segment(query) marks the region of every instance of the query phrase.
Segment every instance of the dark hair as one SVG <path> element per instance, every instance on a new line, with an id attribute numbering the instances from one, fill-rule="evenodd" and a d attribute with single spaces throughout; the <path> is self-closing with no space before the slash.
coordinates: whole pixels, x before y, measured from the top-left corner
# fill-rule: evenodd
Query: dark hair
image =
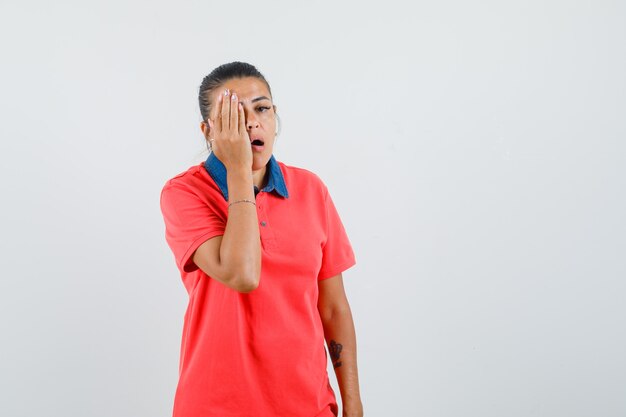
<path id="1" fill-rule="evenodd" d="M 214 90 L 222 85 L 229 80 L 235 78 L 255 77 L 264 82 L 267 87 L 271 98 L 271 90 L 269 84 L 263 75 L 253 65 L 243 62 L 236 61 L 224 64 L 216 68 L 204 78 L 199 89 L 199 94 L 198 98 L 201 115 L 203 120 L 206 121 L 210 115 L 211 105 L 210 98 Z"/>

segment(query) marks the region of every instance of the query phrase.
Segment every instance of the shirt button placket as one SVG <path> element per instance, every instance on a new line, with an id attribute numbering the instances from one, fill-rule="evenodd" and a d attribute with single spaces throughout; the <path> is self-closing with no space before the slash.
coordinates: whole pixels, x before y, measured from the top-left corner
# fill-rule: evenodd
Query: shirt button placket
<path id="1" fill-rule="evenodd" d="M 256 198 L 257 202 L 258 216 L 259 224 L 261 227 L 261 238 L 264 239 L 265 237 L 265 233 L 263 229 L 267 226 L 267 223 L 265 219 L 265 213 L 263 209 L 264 207 L 263 201 L 264 197 L 264 193 L 259 193 Z"/>
<path id="2" fill-rule="evenodd" d="M 266 210 L 265 198 L 267 198 L 267 193 L 259 193 L 257 197 L 258 219 L 260 227 L 260 235 L 262 243 L 265 249 L 272 249 L 274 245 L 274 237 L 267 216 Z"/>

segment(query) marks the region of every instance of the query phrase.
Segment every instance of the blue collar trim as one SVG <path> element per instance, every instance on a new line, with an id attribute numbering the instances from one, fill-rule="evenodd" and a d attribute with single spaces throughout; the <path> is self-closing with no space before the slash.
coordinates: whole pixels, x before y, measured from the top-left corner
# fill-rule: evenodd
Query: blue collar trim
<path id="1" fill-rule="evenodd" d="M 286 198 L 288 197 L 288 193 L 283 174 L 278 163 L 273 155 L 272 155 L 266 166 L 267 183 L 265 187 L 260 190 L 254 185 L 255 196 L 259 191 L 270 192 L 274 191 L 279 195 Z M 227 176 L 227 170 L 223 163 L 211 152 L 204 164 L 204 166 L 208 172 L 220 189 L 225 200 L 228 201 Z"/>

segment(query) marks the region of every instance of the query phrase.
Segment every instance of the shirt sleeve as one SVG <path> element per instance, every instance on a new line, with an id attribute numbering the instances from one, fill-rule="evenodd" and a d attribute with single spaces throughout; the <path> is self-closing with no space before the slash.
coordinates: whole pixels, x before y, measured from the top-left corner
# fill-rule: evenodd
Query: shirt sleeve
<path id="1" fill-rule="evenodd" d="M 164 219 L 166 240 L 174 255 L 177 266 L 181 272 L 191 272 L 199 269 L 190 257 L 200 245 L 210 238 L 224 234 L 225 222 L 216 212 L 191 189 L 182 184 L 177 184 L 169 182 L 162 189 L 160 200 L 161 211 Z"/>
<path id="2" fill-rule="evenodd" d="M 324 200 L 326 215 L 326 240 L 323 245 L 322 250 L 322 263 L 321 268 L 318 274 L 318 280 L 321 280 L 333 277 L 356 264 L 354 253 L 346 232 L 328 190 L 324 186 Z"/>

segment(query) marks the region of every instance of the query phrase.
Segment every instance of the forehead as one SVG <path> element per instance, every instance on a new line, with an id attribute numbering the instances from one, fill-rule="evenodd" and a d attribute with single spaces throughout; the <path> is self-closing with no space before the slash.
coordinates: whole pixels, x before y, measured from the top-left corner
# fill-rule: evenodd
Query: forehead
<path id="1" fill-rule="evenodd" d="M 218 94 L 223 94 L 225 89 L 229 89 L 232 93 L 236 93 L 240 101 L 248 101 L 261 96 L 267 97 L 271 99 L 268 89 L 263 81 L 255 77 L 246 77 L 244 78 L 237 78 L 228 80 L 219 88 L 214 92 L 214 98 L 216 98 Z"/>

